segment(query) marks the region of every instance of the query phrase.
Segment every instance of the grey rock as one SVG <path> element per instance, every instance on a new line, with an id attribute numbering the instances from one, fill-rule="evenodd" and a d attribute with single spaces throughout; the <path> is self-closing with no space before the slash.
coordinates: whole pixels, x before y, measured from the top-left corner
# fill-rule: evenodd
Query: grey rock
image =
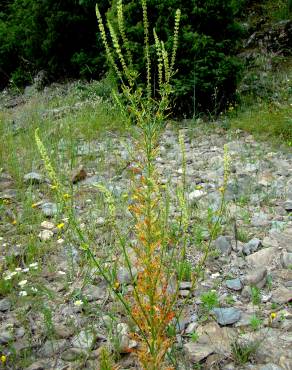
<path id="1" fill-rule="evenodd" d="M 242 284 L 240 279 L 238 278 L 234 279 L 226 280 L 226 286 L 230 289 L 238 291 L 242 289 Z"/>
<path id="2" fill-rule="evenodd" d="M 62 324 L 55 324 L 54 327 L 55 334 L 58 339 L 64 339 L 68 338 L 73 335 L 74 331 L 73 328 L 70 327 Z"/>
<path id="3" fill-rule="evenodd" d="M 204 191 L 200 190 L 195 190 L 193 191 L 192 192 L 188 194 L 188 199 L 190 203 L 190 204 L 195 205 L 199 199 L 200 199 L 207 194 Z"/>
<path id="4" fill-rule="evenodd" d="M 250 286 L 245 286 L 242 291 L 241 295 L 243 299 L 248 300 L 250 299 L 252 295 L 252 291 Z"/>
<path id="5" fill-rule="evenodd" d="M 272 302 L 280 304 L 284 304 L 289 302 L 292 301 L 292 289 L 290 288 L 280 287 L 274 291 L 272 291 Z"/>
<path id="6" fill-rule="evenodd" d="M 199 337 L 197 342 L 186 343 L 184 347 L 186 354 L 190 361 L 197 363 L 202 360 L 209 356 L 210 354 L 214 353 L 218 354 L 222 358 L 227 356 L 231 353 L 231 348 L 230 344 L 233 340 L 234 336 L 234 330 L 231 328 L 221 328 L 216 322 L 210 322 L 205 325 L 198 327 L 196 331 Z"/>
<path id="7" fill-rule="evenodd" d="M 0 333 L 0 345 L 3 345 L 8 343 L 12 341 L 13 340 L 13 336 L 11 332 L 7 330 L 2 330 Z"/>
<path id="8" fill-rule="evenodd" d="M 16 190 L 12 189 L 7 189 L 4 191 L 0 192 L 0 199 L 3 200 L 11 200 L 15 198 L 16 198 L 17 194 Z"/>
<path id="9" fill-rule="evenodd" d="M 16 338 L 22 338 L 25 334 L 26 333 L 25 328 L 21 327 L 17 328 L 16 327 L 15 334 Z"/>
<path id="10" fill-rule="evenodd" d="M 246 257 L 246 261 L 251 265 L 252 265 L 257 268 L 270 266 L 274 260 L 278 248 L 272 247 L 269 248 L 265 248 L 258 251 Z"/>
<path id="11" fill-rule="evenodd" d="M 47 340 L 41 348 L 40 350 L 40 354 L 45 357 L 50 357 L 54 355 L 63 351 L 68 345 L 67 341 L 65 339 L 62 339 L 58 340 Z"/>
<path id="12" fill-rule="evenodd" d="M 70 361 L 75 361 L 79 359 L 88 355 L 86 350 L 79 348 L 78 348 L 73 347 L 66 350 L 62 353 L 61 358 L 65 361 L 72 362 Z"/>
<path id="13" fill-rule="evenodd" d="M 43 182 L 43 176 L 40 174 L 36 172 L 31 172 L 26 174 L 25 174 L 23 179 L 26 184 L 39 184 Z"/>
<path id="14" fill-rule="evenodd" d="M 281 248 L 286 249 L 287 251 L 292 253 L 292 228 L 290 227 L 288 228 L 286 228 L 285 231 L 281 232 L 279 232 L 276 230 L 272 230 L 270 231 L 270 235 L 275 244 Z"/>
<path id="15" fill-rule="evenodd" d="M 188 325 L 185 331 L 186 334 L 190 334 L 195 332 L 197 327 L 198 327 L 198 323 L 196 322 L 192 322 L 189 324 Z"/>
<path id="16" fill-rule="evenodd" d="M 41 231 L 38 235 L 39 238 L 43 241 L 47 241 L 51 239 L 54 235 L 54 234 L 51 230 L 45 229 Z"/>
<path id="17" fill-rule="evenodd" d="M 281 257 L 281 261 L 284 268 L 290 268 L 292 265 L 292 253 L 284 252 L 283 253 Z"/>
<path id="18" fill-rule="evenodd" d="M 182 312 L 180 316 L 178 318 L 175 323 L 176 327 L 176 328 L 177 333 L 179 333 L 186 329 L 187 325 L 189 324 L 191 320 L 190 316 L 188 312 Z M 189 291 L 188 292 L 189 294 Z"/>
<path id="19" fill-rule="evenodd" d="M 85 295 L 88 302 L 90 302 L 100 300 L 105 298 L 107 293 L 106 287 L 105 285 L 101 286 L 90 285 L 86 287 L 84 291 L 84 295 Z"/>
<path id="20" fill-rule="evenodd" d="M 256 214 L 252 217 L 251 222 L 252 226 L 258 227 L 267 226 L 269 222 L 268 221 L 268 217 L 265 213 L 261 212 Z"/>
<path id="21" fill-rule="evenodd" d="M 44 216 L 49 217 L 54 217 L 57 213 L 58 211 L 57 204 L 48 202 L 46 203 L 44 203 L 40 206 L 42 211 L 44 215 Z"/>
<path id="22" fill-rule="evenodd" d="M 30 365 L 29 367 L 25 368 L 25 370 L 42 370 L 49 369 L 50 367 L 48 363 L 44 360 L 39 360 L 41 361 L 38 361 Z"/>
<path id="23" fill-rule="evenodd" d="M 94 176 L 88 177 L 84 180 L 80 182 L 81 185 L 86 186 L 93 186 L 99 184 L 100 184 L 101 180 L 102 180 L 100 176 L 96 175 L 92 175 Z"/>
<path id="24" fill-rule="evenodd" d="M 257 368 L 257 370 L 283 370 L 283 368 L 277 365 L 272 363 L 268 363 L 268 364 L 263 365 Z"/>
<path id="25" fill-rule="evenodd" d="M 240 320 L 241 316 L 241 311 L 238 309 L 230 307 L 231 308 L 215 308 L 210 312 L 214 313 L 215 316 L 217 321 L 220 325 L 228 325 L 233 324 Z"/>
<path id="26" fill-rule="evenodd" d="M 72 346 L 78 348 L 84 349 L 86 350 L 91 349 L 95 342 L 96 338 L 95 334 L 92 332 L 88 330 L 84 330 L 82 331 L 72 339 Z"/>
<path id="27" fill-rule="evenodd" d="M 258 268 L 251 271 L 247 273 L 247 274 L 243 279 L 244 284 L 252 286 L 258 286 L 256 287 L 261 288 L 265 285 L 267 277 L 267 269 L 264 267 L 260 268 Z"/>
<path id="28" fill-rule="evenodd" d="M 242 250 L 245 255 L 249 255 L 257 251 L 258 249 L 261 245 L 261 241 L 259 239 L 255 238 L 254 238 L 244 245 Z"/>
<path id="29" fill-rule="evenodd" d="M 179 295 L 182 297 L 186 298 L 186 297 L 190 296 L 190 290 L 184 289 L 182 290 L 181 288 L 179 291 Z"/>
<path id="30" fill-rule="evenodd" d="M 284 209 L 288 212 L 292 212 L 292 200 L 287 200 L 284 204 Z"/>
<path id="31" fill-rule="evenodd" d="M 192 287 L 192 283 L 187 281 L 181 281 L 180 283 L 180 287 L 178 287 L 182 290 L 190 290 Z"/>
<path id="32" fill-rule="evenodd" d="M 223 236 L 219 236 L 214 242 L 215 247 L 224 255 L 228 255 L 231 253 L 232 247 L 230 240 L 227 237 Z"/>
<path id="33" fill-rule="evenodd" d="M 129 334 L 129 328 L 127 324 L 125 323 L 119 323 L 117 326 L 117 335 L 119 352 L 122 353 L 128 353 L 131 349 L 136 347 L 137 346 L 137 342 L 133 340 L 130 339 Z"/>
<path id="34" fill-rule="evenodd" d="M 184 344 L 184 349 L 187 356 L 189 360 L 193 363 L 197 363 L 208 357 L 208 356 L 214 352 L 214 350 L 211 346 L 207 346 L 204 344 L 200 344 L 192 342 L 191 342 Z"/>
<path id="35" fill-rule="evenodd" d="M 6 298 L 2 299 L 0 301 L 0 312 L 4 312 L 10 310 L 11 306 L 11 302 Z"/>
<path id="36" fill-rule="evenodd" d="M 120 284 L 129 284 L 132 282 L 132 278 L 129 270 L 123 267 L 120 267 L 117 272 L 117 279 Z M 137 269 L 133 267 L 132 268 L 132 274 L 134 278 L 137 274 Z"/>

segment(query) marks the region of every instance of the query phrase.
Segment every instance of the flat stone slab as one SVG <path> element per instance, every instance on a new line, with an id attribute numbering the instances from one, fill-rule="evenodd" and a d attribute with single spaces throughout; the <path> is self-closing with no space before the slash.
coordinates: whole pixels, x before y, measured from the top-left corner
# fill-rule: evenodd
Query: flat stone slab
<path id="1" fill-rule="evenodd" d="M 217 322 L 221 325 L 230 325 L 235 323 L 240 320 L 241 316 L 241 311 L 238 309 L 230 307 L 231 308 L 214 308 L 211 312 L 215 315 Z"/>
<path id="2" fill-rule="evenodd" d="M 258 251 L 246 257 L 246 261 L 251 265 L 255 267 L 265 267 L 271 265 L 271 264 L 275 258 L 276 253 L 278 248 L 272 247 L 269 248 L 265 248 Z"/>
<path id="3" fill-rule="evenodd" d="M 240 279 L 238 278 L 234 279 L 226 280 L 225 285 L 226 283 L 227 288 L 231 289 L 232 290 L 238 291 L 242 289 L 242 284 Z"/>

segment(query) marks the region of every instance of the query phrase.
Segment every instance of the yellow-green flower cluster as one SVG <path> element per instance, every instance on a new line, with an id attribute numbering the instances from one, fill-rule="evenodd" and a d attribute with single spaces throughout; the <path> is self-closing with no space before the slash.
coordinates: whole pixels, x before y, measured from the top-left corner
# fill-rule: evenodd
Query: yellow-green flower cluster
<path id="1" fill-rule="evenodd" d="M 148 97 L 152 96 L 151 95 L 151 64 L 149 50 L 149 25 L 147 11 L 147 1 L 145 0 L 141 0 L 143 15 L 144 36 L 145 51 L 146 63 L 147 83 L 147 89 Z"/>
<path id="2" fill-rule="evenodd" d="M 181 13 L 180 9 L 178 9 L 176 10 L 175 21 L 174 31 L 173 42 L 172 55 L 171 60 L 171 64 L 170 69 L 172 73 L 174 67 L 178 45 L 178 38 L 180 19 Z"/>
<path id="3" fill-rule="evenodd" d="M 46 149 L 41 140 L 38 134 L 39 129 L 37 128 L 35 131 L 35 139 L 38 149 L 39 152 L 43 161 L 49 177 L 52 182 L 52 188 L 59 189 L 60 187 L 60 185 L 55 171 L 52 165 L 49 157 L 47 153 Z"/>
<path id="4" fill-rule="evenodd" d="M 111 52 L 107 41 L 106 34 L 104 27 L 103 22 L 98 6 L 96 4 L 96 14 L 98 22 L 98 26 L 101 34 L 102 39 L 106 52 L 106 54 L 116 73 L 118 77 L 122 82 L 123 80 L 122 75 L 118 67 L 115 62 Z"/>
<path id="5" fill-rule="evenodd" d="M 118 0 L 117 7 L 118 23 L 119 29 L 122 39 L 127 55 L 128 61 L 131 69 L 132 65 L 132 56 L 129 48 L 129 44 L 125 31 L 124 23 L 123 8 L 123 4 L 122 0 Z"/>
<path id="6" fill-rule="evenodd" d="M 157 57 L 158 63 L 157 68 L 158 66 L 158 81 L 160 89 L 162 87 L 163 79 L 163 58 L 162 54 L 161 45 L 157 35 L 155 29 L 153 31 L 155 43 Z"/>

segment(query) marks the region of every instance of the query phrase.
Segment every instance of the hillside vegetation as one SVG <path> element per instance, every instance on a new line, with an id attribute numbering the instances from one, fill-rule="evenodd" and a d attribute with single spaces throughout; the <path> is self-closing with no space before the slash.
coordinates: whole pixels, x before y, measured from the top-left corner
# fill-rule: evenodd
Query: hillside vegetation
<path id="1" fill-rule="evenodd" d="M 291 19 L 291 1 L 184 1 L 180 0 L 102 1 L 96 9 L 91 1 L 6 0 L 0 3 L 0 48 L 2 87 L 0 98 L 0 369 L 11 370 L 271 370 L 290 370 L 292 362 L 291 338 L 292 264 L 292 100 Z"/>

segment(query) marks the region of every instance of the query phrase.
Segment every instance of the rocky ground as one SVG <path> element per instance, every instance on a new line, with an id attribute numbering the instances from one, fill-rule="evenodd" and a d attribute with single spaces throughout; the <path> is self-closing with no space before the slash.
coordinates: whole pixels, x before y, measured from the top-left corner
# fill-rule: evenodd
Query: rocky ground
<path id="1" fill-rule="evenodd" d="M 227 211 L 207 264 L 205 274 L 194 291 L 176 326 L 176 343 L 173 356 L 177 359 L 175 367 L 183 369 L 244 369 L 265 370 L 292 369 L 292 181 L 292 153 L 288 150 L 276 148 L 268 143 L 255 141 L 253 137 L 241 131 L 226 131 L 218 125 L 208 127 L 202 124 L 190 125 L 186 122 L 177 127 L 169 124 L 162 135 L 159 156 L 156 161 L 162 184 L 169 183 L 169 188 L 174 190 L 182 175 L 182 159 L 178 135 L 184 133 L 186 153 L 188 200 L 194 214 L 188 249 L 188 261 L 194 268 L 201 242 L 209 237 L 206 225 L 210 213 L 216 214 L 221 198 L 220 187 L 223 181 L 223 146 L 227 143 L 231 160 L 231 171 L 226 196 Z M 57 205 L 48 190 L 47 174 L 40 169 L 24 175 L 19 183 L 4 166 L 0 174 L 1 226 L 1 245 L 0 258 L 2 269 L 0 308 L 0 350 L 7 358 L 2 368 L 31 370 L 52 369 L 99 369 L 98 361 L 101 349 L 107 342 L 112 342 L 121 354 L 118 363 L 121 369 L 137 369 L 134 354 L 124 353 L 136 345 L 127 336 L 128 328 L 125 318 L 113 300 L 104 282 L 89 263 L 85 263 L 81 249 L 76 246 L 66 229 L 66 219 L 60 220 Z M 102 182 L 112 191 L 117 200 L 124 199 L 129 187 L 129 163 L 132 144 L 130 138 L 109 133 L 101 139 L 88 142 L 80 142 L 76 149 L 77 162 L 83 166 L 75 170 L 72 178 L 79 220 L 96 239 L 97 245 L 105 245 L 111 236 L 107 227 L 105 212 L 95 203 L 101 200 L 95 185 Z M 132 285 L 128 272 L 121 266 L 118 272 L 119 283 L 125 286 Z M 29 206 L 20 202 L 19 185 L 25 194 L 30 194 Z M 191 285 L 188 280 L 181 285 L 181 296 L 187 295 Z M 57 153 L 61 154 L 65 141 L 59 141 Z M 29 227 L 31 217 L 35 228 Z M 173 206 L 172 211 L 174 215 L 178 210 Z M 25 218 L 26 226 L 20 225 Z"/>

